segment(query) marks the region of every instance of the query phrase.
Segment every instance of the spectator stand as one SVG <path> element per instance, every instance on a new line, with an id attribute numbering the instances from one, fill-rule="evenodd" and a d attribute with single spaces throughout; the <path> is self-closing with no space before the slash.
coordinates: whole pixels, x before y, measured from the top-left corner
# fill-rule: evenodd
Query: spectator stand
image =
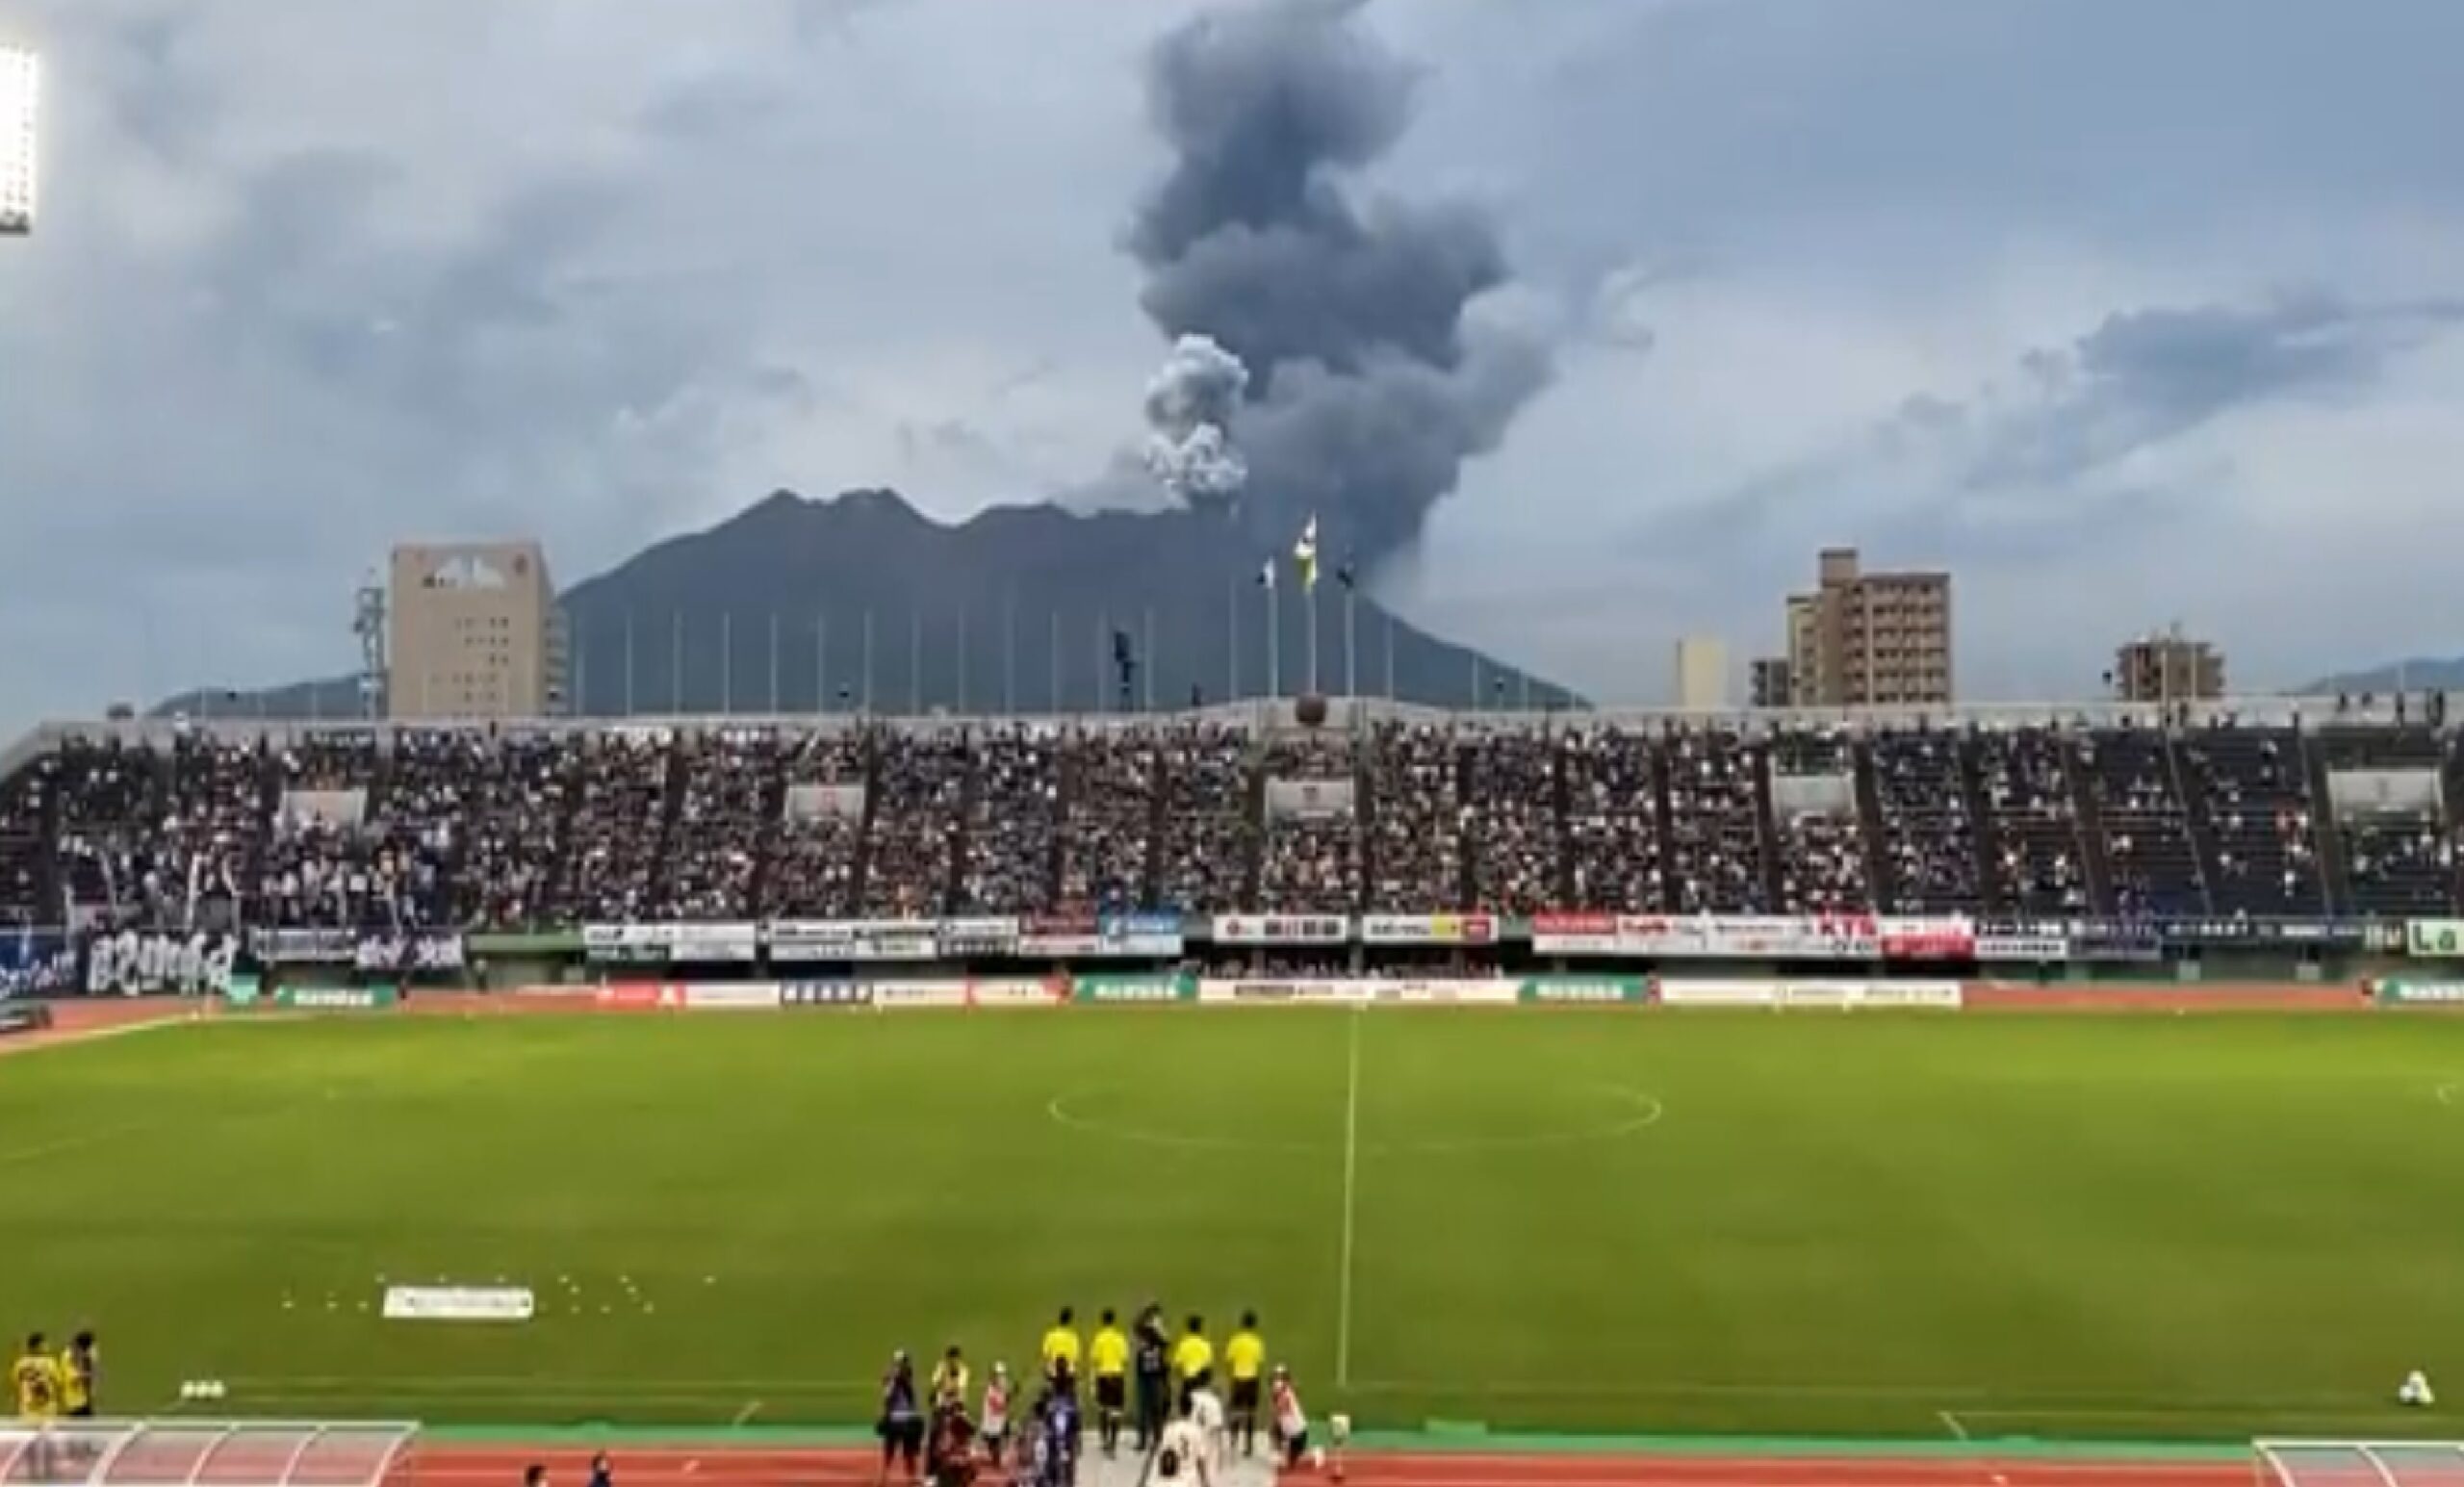
<path id="1" fill-rule="evenodd" d="M 1761 745 L 1723 727 L 1674 731 L 1664 744 L 1667 775 L 1669 866 L 1673 894 L 1672 911 L 1690 913 L 1759 914 L 1773 911 L 1777 877 L 1764 859 L 1768 821 L 1763 792 Z"/>
<path id="2" fill-rule="evenodd" d="M 2190 819 L 2167 731 L 2158 727 L 2127 727 L 2091 731 L 2073 743 L 2073 756 L 2084 768 L 2089 818 L 2101 847 L 2113 912 L 2124 919 L 2190 918 L 2212 912 L 2213 903 L 2190 828 Z"/>
<path id="3" fill-rule="evenodd" d="M 1263 766 L 1264 833 L 1257 907 L 1271 912 L 1356 913 L 1363 906 L 1359 807 L 1361 767 L 1351 736 L 1305 732 L 1283 733 L 1268 739 Z"/>
<path id="4" fill-rule="evenodd" d="M 1555 755 L 1565 803 L 1562 825 L 1568 885 L 1567 907 L 1583 910 L 1663 912 L 1677 907 L 1669 879 L 1668 790 L 1661 775 L 1659 756 L 1648 735 L 1613 726 L 1571 730 L 1560 735 Z"/>
<path id="5" fill-rule="evenodd" d="M 1782 912 L 1796 914 L 1866 912 L 1875 907 L 1868 845 L 1859 802 L 1854 741 L 1844 730 L 1823 726 L 1810 731 L 1775 732 L 1766 745 L 1773 836 L 1779 869 L 1777 903 Z"/>
<path id="6" fill-rule="evenodd" d="M 1866 758 L 1877 843 L 1876 897 L 1893 912 L 1911 914 L 1972 914 L 1984 909 L 1979 838 L 1964 757 L 1964 735 L 1921 726 L 1914 731 L 1879 731 L 1867 742 Z"/>

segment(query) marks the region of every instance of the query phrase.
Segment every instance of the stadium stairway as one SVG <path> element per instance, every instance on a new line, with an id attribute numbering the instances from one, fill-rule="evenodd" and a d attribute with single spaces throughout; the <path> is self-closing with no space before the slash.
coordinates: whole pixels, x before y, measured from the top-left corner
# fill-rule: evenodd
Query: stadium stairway
<path id="1" fill-rule="evenodd" d="M 2091 905 L 2094 912 L 2107 916 L 2117 912 L 2111 865 L 2106 850 L 2106 828 L 2096 790 L 2091 787 L 2088 770 L 2080 760 L 2077 750 L 2067 739 L 2055 739 L 2051 746 L 2057 751 L 2075 821 Z"/>
<path id="2" fill-rule="evenodd" d="M 2347 848 L 2339 813 L 2334 808 L 2326 760 L 2308 729 L 2297 729 L 2294 735 L 2298 743 L 2312 801 L 2316 803 L 2313 816 L 2330 912 L 2356 912 Z"/>

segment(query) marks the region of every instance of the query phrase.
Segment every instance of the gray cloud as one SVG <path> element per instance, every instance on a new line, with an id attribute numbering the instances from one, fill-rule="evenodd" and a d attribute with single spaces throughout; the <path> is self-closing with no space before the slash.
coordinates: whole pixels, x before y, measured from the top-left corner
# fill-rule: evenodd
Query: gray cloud
<path id="1" fill-rule="evenodd" d="M 1456 487 L 1464 460 L 1495 447 L 1514 415 L 1548 379 L 1551 364 L 1541 345 L 1505 324 L 1475 329 L 1466 309 L 1509 278 L 1503 249 L 1488 218 L 1470 207 L 1353 200 L 1346 175 L 1374 163 L 1394 146 L 1407 123 L 1416 73 L 1360 25 L 1360 0 L 1269 0 L 1253 7 L 1210 12 L 1167 36 L 1153 50 L 1147 71 L 1150 115 L 1174 154 L 1172 169 L 1142 205 L 1127 244 L 1150 274 L 1140 302 L 1166 334 L 1211 336 L 1252 370 L 1245 407 L 1230 430 L 1252 474 L 1240 504 L 1246 524 L 1269 543 L 1282 542 L 1314 513 L 1333 551 L 1356 551 L 1373 564 L 1416 541 L 1431 506 Z"/>

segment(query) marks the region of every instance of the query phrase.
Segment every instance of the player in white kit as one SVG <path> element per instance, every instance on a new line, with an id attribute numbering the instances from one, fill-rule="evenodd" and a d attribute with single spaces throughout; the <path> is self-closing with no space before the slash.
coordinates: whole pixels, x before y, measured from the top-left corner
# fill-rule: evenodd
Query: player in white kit
<path id="1" fill-rule="evenodd" d="M 1158 1440 L 1155 1458 L 1159 1466 L 1168 1456 L 1175 1464 L 1179 1480 L 1186 1482 L 1194 1477 L 1199 1487 L 1213 1487 L 1215 1476 L 1215 1450 L 1213 1439 L 1195 1419 L 1194 1397 L 1189 1401 L 1191 1407 L 1165 1426 Z"/>
<path id="2" fill-rule="evenodd" d="M 1286 1367 L 1279 1366 L 1274 1370 L 1270 1406 L 1275 1441 L 1281 1449 L 1284 1468 L 1296 1471 L 1305 1464 L 1313 1468 L 1323 1466 L 1324 1456 L 1322 1449 L 1312 1449 L 1308 1420 Z"/>

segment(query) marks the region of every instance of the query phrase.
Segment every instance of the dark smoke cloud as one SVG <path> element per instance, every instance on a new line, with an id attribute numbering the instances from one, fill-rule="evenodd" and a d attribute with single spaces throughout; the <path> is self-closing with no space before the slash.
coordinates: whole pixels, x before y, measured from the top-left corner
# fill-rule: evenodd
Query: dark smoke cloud
<path id="1" fill-rule="evenodd" d="M 1251 372 L 1231 437 L 1250 469 L 1239 504 L 1244 524 L 1268 542 L 1287 542 L 1313 511 L 1321 517 L 1329 550 L 1373 563 L 1415 541 L 1432 505 L 1455 488 L 1464 460 L 1495 448 L 1512 418 L 1551 375 L 1541 342 L 1465 312 L 1480 295 L 1507 284 L 1510 272 L 1492 222 L 1473 209 L 1356 200 L 1348 177 L 1383 157 L 1406 127 L 1416 73 L 1355 24 L 1363 0 L 1269 0 L 1204 14 L 1161 39 L 1148 61 L 1149 112 L 1175 155 L 1172 170 L 1142 206 L 1127 244 L 1148 274 L 1141 304 L 1167 336 L 1209 335 Z"/>

